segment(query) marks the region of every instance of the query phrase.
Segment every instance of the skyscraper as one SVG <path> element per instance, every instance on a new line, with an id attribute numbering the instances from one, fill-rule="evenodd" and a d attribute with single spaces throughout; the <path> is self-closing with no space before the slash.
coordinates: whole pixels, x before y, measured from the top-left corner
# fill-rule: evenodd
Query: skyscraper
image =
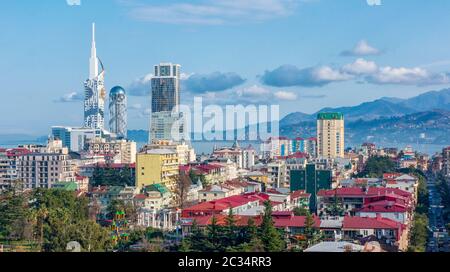
<path id="1" fill-rule="evenodd" d="M 105 106 L 106 90 L 104 84 L 104 77 L 105 73 L 103 65 L 97 55 L 95 37 L 95 23 L 92 26 L 92 42 L 90 62 L 90 66 L 89 79 L 85 83 L 84 117 L 84 126 L 89 128 L 98 129 L 104 129 L 104 114 Z M 100 72 L 99 67 L 101 70 Z"/>
<path id="2" fill-rule="evenodd" d="M 127 98 L 125 90 L 119 86 L 113 87 L 110 92 L 109 101 L 110 120 L 109 123 L 110 131 L 115 134 L 120 138 L 127 138 Z"/>
<path id="3" fill-rule="evenodd" d="M 167 63 L 161 63 L 155 66 L 154 76 L 151 81 L 152 91 L 152 99 L 151 97 L 152 111 L 150 129 L 149 142 L 164 140 L 171 140 L 178 141 L 183 138 L 184 130 L 184 121 L 182 113 L 177 111 L 177 107 L 180 103 L 180 72 L 181 66 L 177 64 Z"/>
<path id="4" fill-rule="evenodd" d="M 318 157 L 325 158 L 344 158 L 345 141 L 344 136 L 345 131 L 344 124 L 344 115 L 341 113 L 319 113 L 317 120 L 317 141 Z"/>
<path id="5" fill-rule="evenodd" d="M 180 102 L 180 72 L 181 66 L 177 64 L 167 63 L 162 63 L 155 66 L 154 76 L 151 81 L 152 89 L 152 113 L 163 112 L 171 112 Z"/>

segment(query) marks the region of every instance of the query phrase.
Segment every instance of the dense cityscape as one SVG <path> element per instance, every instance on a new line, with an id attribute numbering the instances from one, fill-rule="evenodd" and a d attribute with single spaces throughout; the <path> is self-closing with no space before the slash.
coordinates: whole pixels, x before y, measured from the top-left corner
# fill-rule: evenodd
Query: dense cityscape
<path id="1" fill-rule="evenodd" d="M 450 252 L 450 146 L 435 154 L 424 154 L 407 145 L 403 148 L 379 146 L 369 142 L 350 147 L 346 146 L 346 116 L 340 112 L 321 112 L 315 117 L 317 135 L 273 136 L 252 145 L 236 139 L 225 146 L 216 146 L 208 153 L 197 154 L 186 134 L 186 118 L 177 108 L 182 102 L 181 65 L 163 62 L 155 65 L 151 85 L 151 106 L 149 140 L 144 146 L 128 138 L 127 91 L 118 85 L 107 92 L 105 84 L 105 68 L 97 55 L 95 25 L 93 25 L 89 77 L 85 82 L 83 127 L 53 126 L 46 145 L 26 144 L 0 149 L 0 252 L 310 252 Z M 104 120 L 108 109 L 109 121 Z"/>

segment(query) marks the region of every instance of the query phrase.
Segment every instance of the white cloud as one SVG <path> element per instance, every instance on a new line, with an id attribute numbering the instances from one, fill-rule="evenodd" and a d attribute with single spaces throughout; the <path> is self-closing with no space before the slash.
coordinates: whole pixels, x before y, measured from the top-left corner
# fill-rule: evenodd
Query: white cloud
<path id="1" fill-rule="evenodd" d="M 131 83 L 132 84 L 128 87 L 128 91 L 129 95 L 134 96 L 149 96 L 151 92 L 151 80 L 153 76 L 154 75 L 150 73 L 138 79 Z"/>
<path id="2" fill-rule="evenodd" d="M 372 83 L 379 84 L 391 84 L 414 85 L 423 86 L 427 85 L 431 85 L 450 84 L 450 78 L 448 73 L 434 73 L 430 72 L 423 68 L 416 67 L 414 68 L 409 68 L 401 67 L 397 68 L 388 66 L 380 68 L 376 74 L 369 76 L 367 80 Z"/>
<path id="3" fill-rule="evenodd" d="M 262 87 L 257 85 L 254 85 L 250 87 L 237 90 L 236 93 L 239 96 L 253 96 L 268 95 L 272 92 L 271 91 Z"/>
<path id="4" fill-rule="evenodd" d="M 342 52 L 341 55 L 344 56 L 366 56 L 377 55 L 382 54 L 380 50 L 370 45 L 369 44 L 366 40 L 360 40 L 352 50 L 347 50 Z"/>
<path id="5" fill-rule="evenodd" d="M 366 60 L 361 58 L 359 58 L 354 62 L 343 66 L 342 70 L 345 72 L 356 75 L 367 74 L 371 74 L 377 72 L 378 68 L 377 64 L 375 62 Z"/>
<path id="6" fill-rule="evenodd" d="M 279 92 L 275 92 L 274 95 L 277 99 L 282 100 L 288 100 L 290 101 L 297 100 L 297 94 L 296 94 L 292 92 L 282 91 L 277 91 Z"/>
<path id="7" fill-rule="evenodd" d="M 328 82 L 343 81 L 348 80 L 352 78 L 351 75 L 344 73 L 340 70 L 331 68 L 332 67 L 326 66 L 320 66 L 322 67 L 315 68 L 312 73 L 313 76 L 316 81 L 321 82 Z"/>
<path id="8" fill-rule="evenodd" d="M 71 92 L 61 97 L 57 100 L 55 102 L 65 103 L 69 103 L 81 101 L 85 100 L 83 95 L 76 92 Z"/>
<path id="9" fill-rule="evenodd" d="M 72 6 L 80 6 L 81 4 L 81 0 L 66 0 L 67 5 Z"/>
<path id="10" fill-rule="evenodd" d="M 136 4 L 131 3 L 131 1 L 120 1 L 130 8 L 129 14 L 135 19 L 143 21 L 173 24 L 219 25 L 226 24 L 232 24 L 246 22 L 259 22 L 291 15 L 299 3 L 308 2 L 304 0 L 208 0 L 204 0 L 198 3 L 187 3 L 180 1 L 174 3 L 158 5 L 143 2 Z"/>

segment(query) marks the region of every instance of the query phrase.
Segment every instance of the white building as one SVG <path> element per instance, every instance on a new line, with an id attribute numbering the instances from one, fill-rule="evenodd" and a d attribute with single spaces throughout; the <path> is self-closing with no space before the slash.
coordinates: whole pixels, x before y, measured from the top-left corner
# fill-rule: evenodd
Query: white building
<path id="1" fill-rule="evenodd" d="M 135 163 L 136 161 L 137 147 L 136 142 L 124 140 L 114 140 L 108 141 L 102 138 L 95 138 L 87 141 L 86 146 L 86 153 L 92 156 L 103 156 L 108 157 L 107 162 L 111 163 L 128 164 Z"/>
<path id="2" fill-rule="evenodd" d="M 21 155 L 17 157 L 17 167 L 18 179 L 22 180 L 24 184 L 24 189 L 45 188 L 52 188 L 52 183 L 63 182 L 72 182 L 76 181 L 74 169 L 70 156 L 68 154 L 68 149 L 62 147 L 62 142 L 59 140 L 49 140 L 48 146 L 43 150 L 36 152 Z"/>
<path id="3" fill-rule="evenodd" d="M 63 147 L 67 147 L 70 151 L 75 152 L 81 152 L 85 149 L 86 141 L 105 136 L 104 131 L 100 129 L 86 128 L 69 127 L 57 126 L 52 126 L 52 135 L 53 137 L 61 140 L 63 144 Z"/>
<path id="4" fill-rule="evenodd" d="M 285 161 L 281 160 L 277 161 L 275 161 L 268 164 L 267 165 L 267 171 L 269 180 L 268 183 L 274 188 L 276 188 L 289 187 L 288 180 L 288 171 L 287 166 Z"/>

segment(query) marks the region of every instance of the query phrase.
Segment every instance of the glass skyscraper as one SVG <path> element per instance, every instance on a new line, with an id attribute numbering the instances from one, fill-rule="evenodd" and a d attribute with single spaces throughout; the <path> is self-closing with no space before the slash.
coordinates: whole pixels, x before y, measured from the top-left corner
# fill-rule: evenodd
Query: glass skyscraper
<path id="1" fill-rule="evenodd" d="M 155 74 L 151 81 L 152 89 L 152 113 L 163 112 L 171 112 L 175 106 L 179 105 L 180 101 L 180 70 L 181 66 L 177 64 L 167 63 L 162 63 L 155 66 Z"/>
<path id="2" fill-rule="evenodd" d="M 164 140 L 168 140 L 179 141 L 184 133 L 184 122 L 183 115 L 178 112 L 177 108 L 180 104 L 180 74 L 181 66 L 177 64 L 167 63 L 161 63 L 155 66 L 154 75 L 151 81 L 152 95 L 151 99 L 152 111 L 150 126 L 149 142 Z"/>

